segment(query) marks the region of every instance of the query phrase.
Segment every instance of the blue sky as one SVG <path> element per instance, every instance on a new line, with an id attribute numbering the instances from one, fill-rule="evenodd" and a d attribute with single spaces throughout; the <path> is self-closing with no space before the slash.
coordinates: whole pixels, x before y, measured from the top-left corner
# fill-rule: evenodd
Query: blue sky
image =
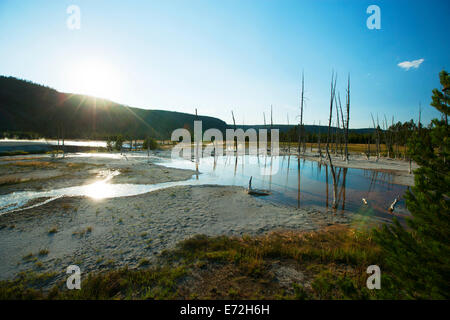
<path id="1" fill-rule="evenodd" d="M 115 1 L 111 0 L 31 1 L 0 0 L 0 74 L 18 77 L 49 86 L 61 91 L 99 95 L 117 102 L 140 108 L 172 110 L 193 113 L 196 107 L 200 114 L 218 117 L 230 123 L 232 109 L 239 123 L 251 124 L 262 123 L 264 111 L 267 118 L 273 105 L 275 123 L 297 123 L 302 69 L 305 74 L 306 103 L 305 123 L 327 122 L 331 73 L 333 69 L 338 75 L 338 89 L 344 101 L 347 73 L 351 74 L 351 113 L 350 126 L 354 128 L 371 126 L 370 114 L 403 121 L 418 117 L 418 106 L 421 101 L 425 123 L 438 115 L 429 105 L 432 88 L 439 87 L 438 72 L 450 65 L 450 44 L 448 40 L 450 1 L 344 1 L 227 0 L 195 1 Z M 370 30 L 366 27 L 367 7 L 374 4 L 381 8 L 381 30 Z M 65 10 L 72 4 L 79 6 L 81 13 L 81 29 L 71 31 L 65 23 L 69 15 Z M 424 60 L 417 68 L 401 68 L 398 63 Z"/>

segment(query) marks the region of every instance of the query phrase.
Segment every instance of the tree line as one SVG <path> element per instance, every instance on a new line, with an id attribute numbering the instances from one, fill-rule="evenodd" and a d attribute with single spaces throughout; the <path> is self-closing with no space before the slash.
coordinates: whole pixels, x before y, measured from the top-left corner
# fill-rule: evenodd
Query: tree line
<path id="1" fill-rule="evenodd" d="M 364 133 L 352 132 L 348 132 L 348 144 L 359 144 L 366 145 L 367 149 L 367 144 L 376 145 L 378 140 L 379 149 L 379 153 L 386 155 L 388 151 L 390 156 L 398 158 L 406 156 L 405 150 L 408 140 L 412 133 L 418 130 L 419 124 L 412 119 L 404 122 L 397 122 L 384 129 L 379 125 L 369 132 Z M 330 147 L 333 151 L 337 148 L 338 152 L 344 152 L 345 145 L 344 135 L 345 137 L 345 130 L 341 128 L 331 127 L 330 138 Z M 313 132 L 304 130 L 302 134 L 303 142 L 317 145 L 318 141 L 326 142 L 328 134 L 327 127 L 323 127 L 323 132 Z M 299 126 L 294 126 L 286 132 L 280 132 L 280 142 L 300 143 Z M 429 129 L 420 124 L 421 130 L 426 131 Z M 371 149 L 370 154 L 377 154 L 376 149 Z M 383 150 L 381 147 L 383 144 Z"/>
<path id="2" fill-rule="evenodd" d="M 111 136 L 107 137 L 106 143 L 106 147 L 108 151 L 114 151 L 112 150 L 121 151 L 125 150 L 124 145 L 127 142 L 129 150 L 154 150 L 159 148 L 159 144 L 155 138 L 148 136 L 144 139 L 142 143 L 138 142 L 138 139 L 133 138 L 128 136 L 118 135 L 114 135 L 116 136 Z"/>

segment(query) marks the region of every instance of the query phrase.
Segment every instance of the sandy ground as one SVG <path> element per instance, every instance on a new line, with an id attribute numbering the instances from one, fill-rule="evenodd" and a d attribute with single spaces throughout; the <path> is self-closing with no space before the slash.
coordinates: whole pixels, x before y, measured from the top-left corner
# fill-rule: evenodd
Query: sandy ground
<path id="1" fill-rule="evenodd" d="M 317 209 L 297 209 L 269 202 L 263 198 L 249 196 L 243 187 L 215 186 L 179 186 L 135 196 L 98 200 L 82 197 L 63 197 L 38 207 L 0 215 L 0 279 L 11 279 L 20 271 L 55 272 L 55 280 L 65 278 L 67 265 L 78 264 L 83 272 L 95 271 L 123 266 L 138 267 L 143 258 L 153 262 L 161 251 L 172 248 L 177 242 L 197 234 L 224 235 L 259 234 L 279 229 L 311 230 L 338 223 L 344 224 L 349 222 L 350 217 Z M 121 174 L 113 178 L 112 183 L 150 184 L 171 181 L 187 180 L 193 175 L 192 171 L 175 169 L 159 166 L 144 158 L 124 157 L 117 155 L 111 158 L 95 157 L 69 157 L 52 161 L 47 157 L 25 160 L 20 162 L 50 162 L 45 165 L 17 165 L 14 158 L 2 158 L 0 162 L 0 182 L 11 181 L 0 185 L 0 195 L 15 191 L 32 190 L 44 190 L 92 183 L 100 178 L 102 170 L 119 170 Z M 376 164 L 384 169 L 404 173 L 404 165 L 380 161 Z M 360 166 L 376 165 L 368 161 Z M 354 164 L 357 159 L 352 159 L 348 165 Z M 167 151 L 158 156 L 169 156 Z M 19 177 L 22 182 L 14 182 Z"/>
<path id="2" fill-rule="evenodd" d="M 346 217 L 339 215 L 325 214 L 317 210 L 298 210 L 268 203 L 262 199 L 248 196 L 242 187 L 201 186 L 187 186 L 158 191 L 138 196 L 119 198 L 97 201 L 87 198 L 62 198 L 41 206 L 15 214 L 0 216 L 0 224 L 5 226 L 0 232 L 0 273 L 2 278 L 12 278 L 18 271 L 31 269 L 44 272 L 58 272 L 62 277 L 66 267 L 71 264 L 78 264 L 84 272 L 107 268 L 125 266 L 136 267 L 141 259 L 151 259 L 163 250 L 173 247 L 177 242 L 196 234 L 223 235 L 261 234 L 269 230 L 280 229 L 312 230 L 334 223 L 346 223 Z M 38 252 L 42 249 L 47 249 L 49 254 L 41 258 Z M 24 259 L 31 252 L 38 260 Z M 48 233 L 53 228 L 57 229 L 57 233 Z M 37 260 L 43 264 L 36 264 Z"/>

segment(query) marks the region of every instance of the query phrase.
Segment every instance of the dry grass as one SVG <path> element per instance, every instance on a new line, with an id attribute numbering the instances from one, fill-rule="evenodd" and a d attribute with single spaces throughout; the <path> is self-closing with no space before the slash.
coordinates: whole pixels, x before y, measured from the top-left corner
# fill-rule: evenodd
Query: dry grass
<path id="1" fill-rule="evenodd" d="M 389 272 L 383 268 L 382 252 L 379 247 L 373 242 L 369 233 L 342 226 L 333 226 L 320 231 L 310 232 L 278 232 L 256 237 L 197 236 L 179 243 L 175 249 L 162 253 L 157 267 L 153 266 L 148 258 L 141 258 L 138 269 L 122 269 L 87 275 L 84 279 L 80 290 L 68 291 L 62 283 L 45 293 L 30 289 L 37 284 L 16 280 L 0 282 L 0 297 L 19 299 L 28 297 L 58 299 L 346 299 L 395 298 L 388 288 L 384 290 L 367 290 L 365 283 L 367 278 L 366 267 L 372 264 L 379 264 L 385 275 Z M 299 271 L 304 277 L 291 277 L 288 282 L 281 283 L 276 271 L 281 269 Z"/>
<path id="2" fill-rule="evenodd" d="M 76 236 L 80 238 L 86 236 L 91 233 L 92 233 L 93 228 L 91 227 L 93 226 L 89 226 L 85 229 L 81 229 L 83 230 L 76 231 L 71 234 L 74 236 Z"/>
<path id="3" fill-rule="evenodd" d="M 38 256 L 44 256 L 48 255 L 49 251 L 48 249 L 41 249 L 38 254 L 40 255 Z"/>
<path id="4" fill-rule="evenodd" d="M 320 231 L 306 232 L 277 232 L 258 237 L 245 236 L 241 238 L 197 236 L 181 243 L 176 250 L 165 253 L 168 259 L 188 261 L 194 265 L 200 275 L 196 280 L 179 289 L 183 297 L 195 296 L 201 299 L 293 299 L 356 299 L 377 298 L 378 293 L 369 291 L 365 286 L 367 265 L 381 264 L 383 260 L 380 248 L 373 242 L 369 233 L 342 226 L 332 226 Z M 279 282 L 273 271 L 273 264 L 300 271 L 305 275 L 305 279 L 292 279 L 290 287 L 280 287 Z"/>
<path id="5" fill-rule="evenodd" d="M 16 161 L 29 160 L 33 160 L 40 159 L 43 157 L 17 157 L 9 158 L 11 157 L 7 157 L 5 158 L 0 158 L 0 161 Z"/>
<path id="6" fill-rule="evenodd" d="M 29 179 L 24 178 L 6 177 L 2 177 L 4 178 L 0 178 L 0 186 L 6 185 L 19 184 L 17 183 L 27 182 L 31 180 Z"/>
<path id="7" fill-rule="evenodd" d="M 87 164 L 83 163 L 67 163 L 64 165 L 68 168 L 74 169 L 78 169 L 83 168 L 87 166 Z"/>
<path id="8" fill-rule="evenodd" d="M 54 163 L 49 161 L 16 161 L 4 165 L 7 166 L 13 166 L 27 168 L 39 169 L 46 168 L 55 168 L 58 166 Z"/>

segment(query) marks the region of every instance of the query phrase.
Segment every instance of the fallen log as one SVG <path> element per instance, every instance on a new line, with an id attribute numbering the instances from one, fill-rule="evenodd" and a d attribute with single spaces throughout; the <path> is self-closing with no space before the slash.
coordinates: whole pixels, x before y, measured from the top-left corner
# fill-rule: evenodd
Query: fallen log
<path id="1" fill-rule="evenodd" d="M 265 196 L 272 194 L 269 192 L 271 191 L 259 189 L 251 189 L 253 190 L 249 190 L 246 192 L 250 195 Z"/>
<path id="2" fill-rule="evenodd" d="M 391 214 L 395 209 L 395 206 L 399 200 L 400 198 L 400 196 L 396 197 L 390 206 L 388 210 Z"/>
<path id="3" fill-rule="evenodd" d="M 253 189 L 251 185 L 252 180 L 252 176 L 249 181 L 248 190 L 247 188 L 247 192 L 249 195 L 264 196 L 269 195 L 272 193 L 268 190 L 260 189 Z"/>

